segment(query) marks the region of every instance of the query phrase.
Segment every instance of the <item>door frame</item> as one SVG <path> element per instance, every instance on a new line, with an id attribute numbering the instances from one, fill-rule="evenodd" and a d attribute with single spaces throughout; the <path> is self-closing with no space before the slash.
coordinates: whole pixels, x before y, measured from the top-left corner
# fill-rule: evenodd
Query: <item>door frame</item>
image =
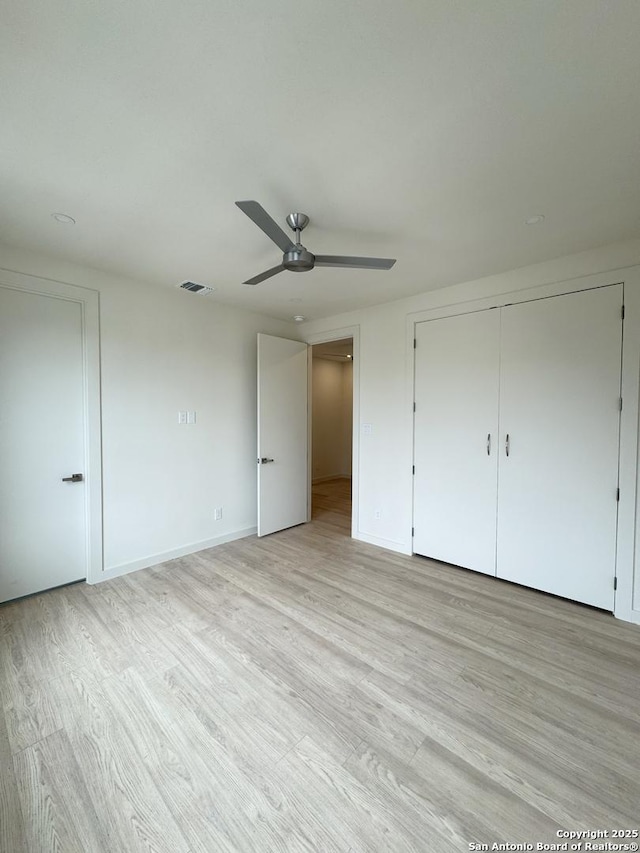
<path id="1" fill-rule="evenodd" d="M 416 324 L 424 321 L 582 291 L 617 284 L 623 284 L 625 314 L 623 330 L 621 395 L 624 401 L 621 414 L 619 446 L 619 480 L 620 496 L 618 504 L 616 559 L 617 588 L 615 592 L 614 615 L 619 619 L 640 624 L 640 513 L 640 507 L 637 503 L 639 467 L 638 428 L 640 410 L 639 381 L 640 349 L 640 265 L 616 270 L 533 286 L 513 291 L 503 292 L 473 300 L 467 299 L 441 306 L 408 314 L 406 318 L 406 332 L 407 362 L 406 383 L 408 404 L 406 413 L 408 432 L 415 444 L 413 409 L 415 365 L 414 341 Z M 411 525 L 413 524 L 414 510 L 412 495 Z"/>
<path id="2" fill-rule="evenodd" d="M 86 578 L 87 583 L 96 583 L 102 579 L 103 571 L 102 461 L 101 434 L 100 340 L 99 295 L 98 291 L 42 277 L 28 275 L 0 268 L 0 287 L 27 292 L 77 303 L 80 307 L 82 328 L 84 452 L 84 468 L 86 484 L 85 495 L 85 550 L 87 571 Z"/>
<path id="3" fill-rule="evenodd" d="M 351 538 L 358 538 L 359 524 L 359 465 L 360 381 L 360 325 L 354 325 L 306 336 L 305 341 L 309 345 L 308 368 L 309 372 L 308 393 L 308 445 L 309 449 L 308 458 L 308 520 L 311 520 L 312 498 L 312 458 L 313 452 L 312 435 L 312 345 L 336 341 L 347 338 L 353 338 L 353 365 L 352 456 L 352 501 Z"/>

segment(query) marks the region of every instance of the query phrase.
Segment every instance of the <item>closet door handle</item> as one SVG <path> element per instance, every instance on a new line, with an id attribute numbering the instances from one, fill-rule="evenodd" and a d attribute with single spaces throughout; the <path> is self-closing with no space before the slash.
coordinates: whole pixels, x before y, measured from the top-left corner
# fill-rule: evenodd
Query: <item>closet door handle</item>
<path id="1" fill-rule="evenodd" d="M 488 433 L 487 438 L 487 455 L 490 455 L 491 449 L 491 433 Z"/>
<path id="2" fill-rule="evenodd" d="M 510 439 L 509 434 L 506 434 L 505 447 L 505 452 L 507 457 L 509 457 L 510 449 Z"/>

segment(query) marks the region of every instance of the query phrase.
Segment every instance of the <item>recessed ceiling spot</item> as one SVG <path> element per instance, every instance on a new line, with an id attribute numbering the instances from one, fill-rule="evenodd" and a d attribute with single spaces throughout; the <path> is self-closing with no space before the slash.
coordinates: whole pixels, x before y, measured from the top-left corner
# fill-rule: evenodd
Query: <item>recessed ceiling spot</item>
<path id="1" fill-rule="evenodd" d="M 539 224 L 544 221 L 545 217 L 541 214 L 537 214 L 532 216 L 525 220 L 525 225 L 534 225 Z"/>
<path id="2" fill-rule="evenodd" d="M 294 321 L 298 323 L 304 322 L 306 318 L 304 316 L 300 315 L 295 315 L 293 318 Z"/>
<path id="3" fill-rule="evenodd" d="M 67 224 L 74 225 L 76 224 L 76 220 L 70 216 L 62 213 L 52 213 L 51 215 L 54 220 L 62 224 Z"/>

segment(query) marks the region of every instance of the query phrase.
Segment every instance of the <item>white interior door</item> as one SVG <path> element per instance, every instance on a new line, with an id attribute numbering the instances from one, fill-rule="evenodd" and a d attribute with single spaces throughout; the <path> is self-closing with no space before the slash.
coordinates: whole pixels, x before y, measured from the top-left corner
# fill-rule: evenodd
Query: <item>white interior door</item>
<path id="1" fill-rule="evenodd" d="M 307 344 L 262 334 L 258 334 L 258 414 L 257 435 L 258 477 L 258 537 L 308 521 L 308 399 L 307 395 L 308 371 Z"/>
<path id="2" fill-rule="evenodd" d="M 63 478 L 84 473 L 83 329 L 81 305 L 77 302 L 0 286 L 0 602 L 85 578 L 87 573 L 85 482 L 63 482 Z"/>
<path id="3" fill-rule="evenodd" d="M 602 608 L 613 610 L 617 508 L 616 497 L 617 483 L 622 322 L 622 284 L 508 307 L 502 309 L 501 428 L 499 479 L 497 576 Z"/>
<path id="4" fill-rule="evenodd" d="M 496 556 L 496 521 L 499 366 L 499 310 L 491 310 L 419 323 L 416 328 L 415 375 L 415 401 L 414 552 L 420 554 L 489 574 L 495 574 Z"/>

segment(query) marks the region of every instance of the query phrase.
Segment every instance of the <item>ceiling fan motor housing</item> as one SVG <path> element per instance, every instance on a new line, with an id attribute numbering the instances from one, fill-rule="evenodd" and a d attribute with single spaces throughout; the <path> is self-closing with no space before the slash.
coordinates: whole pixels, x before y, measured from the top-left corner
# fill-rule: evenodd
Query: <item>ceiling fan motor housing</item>
<path id="1" fill-rule="evenodd" d="M 287 270 L 296 272 L 312 270 L 315 262 L 315 256 L 300 245 L 294 249 L 284 253 L 283 258 L 283 265 Z"/>

